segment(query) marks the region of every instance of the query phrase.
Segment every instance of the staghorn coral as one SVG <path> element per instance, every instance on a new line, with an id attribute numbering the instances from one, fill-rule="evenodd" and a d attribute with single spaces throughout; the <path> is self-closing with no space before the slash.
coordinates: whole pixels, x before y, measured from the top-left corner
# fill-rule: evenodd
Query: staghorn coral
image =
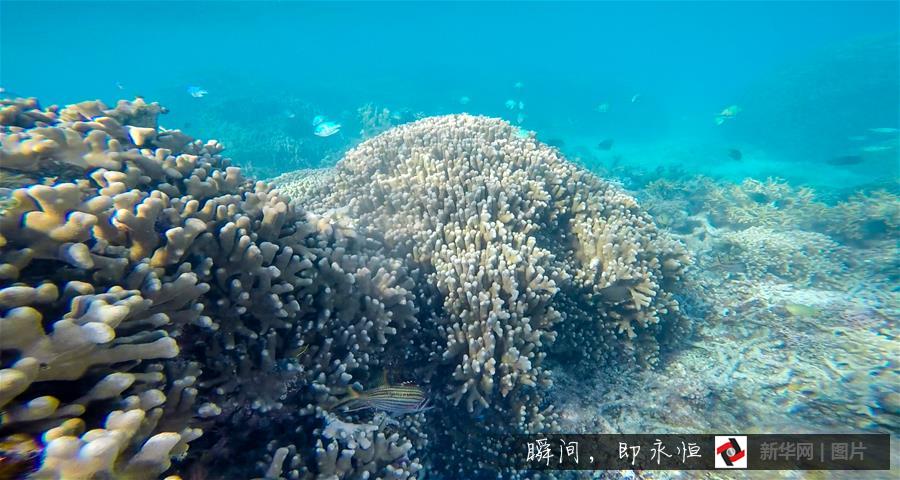
<path id="1" fill-rule="evenodd" d="M 375 425 L 346 423 L 333 418 L 326 418 L 326 425 L 316 443 L 317 470 L 324 476 L 336 477 L 347 470 L 346 465 L 356 465 L 356 472 L 365 476 L 373 475 L 377 478 L 402 480 L 417 477 L 417 472 L 423 468 L 416 457 L 410 458 L 412 451 L 412 443 L 398 434 L 382 431 L 382 427 Z"/>
<path id="2" fill-rule="evenodd" d="M 675 181 L 662 179 L 649 183 L 642 194 L 648 208 L 657 222 L 677 233 L 697 235 L 697 229 L 705 224 L 716 227 L 739 230 L 751 227 L 783 228 L 823 233 L 840 242 L 861 246 L 871 246 L 882 240 L 895 239 L 900 225 L 900 197 L 888 190 L 860 192 L 832 204 L 825 203 L 816 192 L 807 187 L 794 187 L 781 180 L 771 178 L 764 181 L 747 178 L 739 184 L 718 182 L 704 176 L 698 176 Z"/>
<path id="3" fill-rule="evenodd" d="M 402 108 L 392 110 L 384 106 L 376 105 L 372 103 L 367 103 L 357 109 L 357 117 L 361 128 L 359 132 L 360 138 L 365 139 L 369 138 L 384 132 L 398 125 L 423 118 L 424 114 L 420 112 L 413 112 L 408 109 Z"/>
<path id="4" fill-rule="evenodd" d="M 384 107 L 379 108 L 371 103 L 368 103 L 357 109 L 359 120 L 362 127 L 359 133 L 362 138 L 369 138 L 385 131 L 393 127 L 395 119 L 391 112 L 388 108 Z"/>
<path id="5" fill-rule="evenodd" d="M 782 180 L 770 178 L 763 181 L 747 178 L 741 184 L 733 185 L 715 186 L 707 189 L 704 197 L 705 209 L 710 212 L 711 220 L 717 225 L 722 226 L 743 227 L 756 226 L 771 227 L 785 225 L 794 225 L 799 228 L 807 228 L 816 223 L 818 216 L 825 210 L 826 204 L 816 201 L 814 191 L 806 187 L 794 188 Z"/>
<path id="6" fill-rule="evenodd" d="M 820 233 L 797 231 L 776 231 L 762 227 L 752 227 L 741 231 L 722 233 L 720 237 L 721 252 L 717 252 L 719 263 L 730 265 L 739 264 L 750 279 L 762 279 L 773 276 L 806 284 L 810 284 L 816 281 L 839 284 L 843 273 L 846 269 L 847 252 L 828 237 Z"/>
<path id="7" fill-rule="evenodd" d="M 867 194 L 858 193 L 834 206 L 826 213 L 827 232 L 833 236 L 851 243 L 867 245 L 884 239 L 891 240 L 896 240 L 900 227 L 900 196 L 885 190 L 878 190 Z"/>

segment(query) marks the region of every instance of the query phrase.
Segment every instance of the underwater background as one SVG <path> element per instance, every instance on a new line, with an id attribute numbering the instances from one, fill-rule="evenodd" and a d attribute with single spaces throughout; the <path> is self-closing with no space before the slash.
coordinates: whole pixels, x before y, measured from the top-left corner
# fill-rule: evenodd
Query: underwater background
<path id="1" fill-rule="evenodd" d="M 0 2 L 0 214 L 0 375 L 1 478 L 439 478 L 896 478 L 900 424 L 898 245 L 900 216 L 900 1 L 736 2 L 385 2 L 213 1 L 27 2 Z M 749 433 L 891 433 L 893 472 L 499 472 L 492 463 L 491 435 L 549 431 L 576 433 L 698 433 L 729 431 Z M 73 322 L 84 328 L 84 345 L 59 341 Z M 109 439 L 90 429 L 128 433 Z"/>
<path id="2" fill-rule="evenodd" d="M 338 153 L 361 138 L 361 107 L 390 110 L 393 124 L 417 116 L 462 112 L 502 117 L 535 131 L 543 141 L 561 140 L 563 152 L 604 165 L 617 155 L 627 166 L 674 168 L 730 178 L 778 176 L 803 184 L 854 188 L 892 180 L 897 174 L 896 149 L 864 153 L 864 163 L 816 168 L 837 156 L 859 154 L 862 149 L 894 138 L 869 132 L 869 128 L 896 127 L 898 103 L 897 2 L 578 2 L 559 5 L 554 2 L 358 2 L 4 2 L 2 38 L 4 89 L 62 104 L 94 97 L 108 102 L 137 95 L 160 102 L 172 110 L 164 125 L 224 141 L 265 130 L 286 153 L 259 146 L 238 162 L 270 175 L 293 168 L 317 166 L 326 152 Z M 316 114 L 347 123 L 339 138 L 314 138 L 310 122 Z M 716 126 L 714 116 L 729 105 L 739 105 L 741 121 Z M 211 93 L 200 99 L 186 94 L 187 86 L 200 86 Z M 614 152 L 596 151 L 597 142 L 614 138 Z M 730 160 L 726 152 L 734 147 L 746 154 L 740 163 Z M 504 107 L 510 98 L 517 103 L 515 110 Z M 48 69 L 66 76 L 62 83 Z"/>

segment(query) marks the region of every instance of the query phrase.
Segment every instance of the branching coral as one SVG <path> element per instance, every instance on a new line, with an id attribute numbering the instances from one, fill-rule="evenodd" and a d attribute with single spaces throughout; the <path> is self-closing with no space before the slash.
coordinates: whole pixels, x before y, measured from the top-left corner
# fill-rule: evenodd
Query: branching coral
<path id="1" fill-rule="evenodd" d="M 369 369 L 378 367 L 388 338 L 415 325 L 415 307 L 403 266 L 378 254 L 377 246 L 339 219 L 305 214 L 262 183 L 249 182 L 221 156 L 219 143 L 194 141 L 183 134 L 155 127 L 161 107 L 138 100 L 109 109 L 99 102 L 86 102 L 61 109 L 40 110 L 32 100 L 10 107 L 2 136 L 3 169 L 39 170 L 48 176 L 65 169 L 82 172 L 76 181 L 16 189 L 13 204 L 0 218 L 0 320 L 2 360 L 0 406 L 4 411 L 4 431 L 39 433 L 49 440 L 37 478 L 92 478 L 101 474 L 153 479 L 201 435 L 201 427 L 232 419 L 238 410 L 280 410 L 288 392 L 304 386 L 305 402 L 326 401 L 355 381 L 367 381 Z M 23 120 L 23 111 L 43 112 L 31 128 L 22 128 L 36 113 Z M 290 354 L 299 347 L 311 345 L 300 359 Z"/>
<path id="2" fill-rule="evenodd" d="M 836 204 L 827 214 L 828 233 L 840 239 L 855 243 L 864 243 L 885 239 L 896 239 L 900 230 L 900 196 L 884 190 L 880 190 L 866 194 L 857 194 L 847 200 Z"/>
<path id="3" fill-rule="evenodd" d="M 356 110 L 362 127 L 359 134 L 363 138 L 368 138 L 383 132 L 394 126 L 394 119 L 391 112 L 388 108 L 384 107 L 379 108 L 369 102 Z"/>
<path id="4" fill-rule="evenodd" d="M 782 181 L 771 178 L 763 181 L 747 178 L 741 184 L 712 187 L 708 189 L 705 197 L 706 209 L 710 212 L 712 221 L 718 225 L 729 225 L 737 227 L 794 225 L 802 228 L 811 226 L 819 221 L 821 214 L 827 206 L 815 200 L 814 192 L 807 187 L 795 188 Z"/>
<path id="5" fill-rule="evenodd" d="M 659 180 L 649 184 L 644 193 L 648 206 L 657 221 L 678 232 L 686 233 L 696 227 L 696 215 L 703 214 L 717 227 L 739 229 L 751 227 L 786 228 L 824 233 L 839 241 L 863 245 L 895 237 L 900 225 L 900 196 L 885 190 L 861 193 L 831 205 L 819 199 L 815 191 L 807 187 L 794 187 L 783 181 L 771 178 L 763 181 L 748 178 L 739 184 L 721 183 L 702 176 L 677 181 Z"/>
<path id="6" fill-rule="evenodd" d="M 0 221 L 0 406 L 4 413 L 3 433 L 42 435 L 48 442 L 36 478 L 155 477 L 186 456 L 190 442 L 208 449 L 185 460 L 193 472 L 211 468 L 221 475 L 329 478 L 414 478 L 424 465 L 450 466 L 456 453 L 439 451 L 451 430 L 445 422 L 463 410 L 484 414 L 484 423 L 520 432 L 553 428 L 557 418 L 543 395 L 552 379 L 547 356 L 572 359 L 594 369 L 613 359 L 653 363 L 662 345 L 685 335 L 686 325 L 673 294 L 690 260 L 682 247 L 660 232 L 631 196 L 562 159 L 554 149 L 515 134 L 517 129 L 502 121 L 463 115 L 431 118 L 387 131 L 352 150 L 335 170 L 279 180 L 279 188 L 248 180 L 221 154 L 222 146 L 157 126 L 163 108 L 139 99 L 108 108 L 98 101 L 42 110 L 34 100 L 4 103 L 0 139 L 4 173 L 29 172 L 59 179 L 15 189 Z M 378 373 L 389 370 L 420 382 L 444 414 L 430 422 L 427 413 L 375 421 L 358 414 L 337 418 L 326 409 L 349 390 L 374 385 Z M 263 465 L 213 465 L 212 451 L 261 450 L 260 438 L 276 441 Z M 253 436 L 200 437 L 209 429 L 239 429 Z"/>
<path id="7" fill-rule="evenodd" d="M 574 358 L 597 360 L 623 353 L 652 363 L 662 342 L 678 337 L 685 327 L 671 293 L 689 260 L 683 248 L 660 233 L 632 197 L 564 160 L 555 150 L 529 138 L 517 138 L 515 128 L 500 120 L 462 115 L 429 118 L 391 130 L 356 147 L 338 164 L 327 188 L 308 198 L 312 209 L 344 210 L 362 232 L 383 238 L 393 257 L 407 259 L 436 289 L 425 301 L 421 348 L 431 364 L 443 365 L 453 382 L 447 389 L 447 401 L 472 411 L 489 408 L 511 418 L 522 429 L 541 426 L 540 395 L 535 394 L 551 382 L 543 363 L 555 339 L 562 336 L 565 346 L 578 346 Z"/>
<path id="8" fill-rule="evenodd" d="M 726 232 L 721 235 L 722 249 L 719 254 L 720 262 L 727 264 L 738 263 L 748 277 L 754 279 L 762 279 L 772 276 L 808 284 L 817 281 L 827 283 L 839 283 L 841 276 L 846 269 L 846 251 L 825 235 L 811 232 L 795 231 L 780 232 L 761 227 L 753 227 L 736 232 Z"/>
<path id="9" fill-rule="evenodd" d="M 300 205 L 305 205 L 308 198 L 316 196 L 325 189 L 329 188 L 334 171 L 332 168 L 319 168 L 317 169 L 302 169 L 282 174 L 270 180 L 271 184 Z"/>

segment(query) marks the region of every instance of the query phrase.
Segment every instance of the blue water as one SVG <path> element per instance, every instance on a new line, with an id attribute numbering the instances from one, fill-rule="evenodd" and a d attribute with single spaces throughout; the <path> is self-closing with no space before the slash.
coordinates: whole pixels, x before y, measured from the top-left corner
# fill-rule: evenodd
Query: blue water
<path id="1" fill-rule="evenodd" d="M 8 90 L 62 104 L 95 97 L 108 102 L 140 95 L 164 104 L 172 111 L 161 123 L 207 137 L 223 136 L 216 119 L 229 120 L 244 129 L 277 128 L 304 143 L 302 159 L 275 162 L 266 155 L 234 159 L 270 176 L 292 166 L 316 166 L 323 151 L 338 153 L 359 141 L 356 110 L 367 102 L 412 116 L 465 111 L 515 120 L 523 112 L 522 127 L 560 145 L 564 153 L 599 167 L 615 161 L 634 168 L 677 167 L 734 180 L 780 176 L 796 183 L 827 187 L 861 187 L 889 182 L 899 173 L 896 135 L 870 137 L 868 128 L 899 127 L 898 2 L 535 2 L 397 3 L 375 2 L 2 2 L 0 84 Z M 324 114 L 346 125 L 339 138 L 314 138 L 309 121 L 314 114 Z M 882 141 L 893 141 L 889 150 L 869 154 L 857 165 L 830 166 L 827 161 Z M 734 103 L 743 109 L 735 119 L 717 127 L 712 120 L 719 111 Z M 192 98 L 185 90 L 195 84 L 211 92 L 205 98 Z M 611 152 L 596 151 L 596 143 L 607 138 L 616 141 Z M 743 160 L 734 162 L 725 153 L 730 147 L 742 150 Z M 523 101 L 524 110 L 506 110 L 505 100 Z M 601 103 L 608 103 L 608 113 L 596 111 Z M 290 112 L 283 105 L 303 105 Z"/>

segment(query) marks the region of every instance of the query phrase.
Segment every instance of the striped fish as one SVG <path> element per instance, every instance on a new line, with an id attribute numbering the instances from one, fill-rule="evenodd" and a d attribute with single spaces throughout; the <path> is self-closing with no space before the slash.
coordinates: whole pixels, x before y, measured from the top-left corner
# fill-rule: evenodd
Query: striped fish
<path id="1" fill-rule="evenodd" d="M 430 410 L 429 401 L 424 391 L 419 387 L 410 383 L 393 386 L 387 385 L 362 392 L 357 392 L 351 389 L 347 397 L 339 401 L 332 407 L 333 409 L 341 407 L 343 412 L 350 412 L 368 409 L 383 411 L 391 415 L 400 415 Z"/>

